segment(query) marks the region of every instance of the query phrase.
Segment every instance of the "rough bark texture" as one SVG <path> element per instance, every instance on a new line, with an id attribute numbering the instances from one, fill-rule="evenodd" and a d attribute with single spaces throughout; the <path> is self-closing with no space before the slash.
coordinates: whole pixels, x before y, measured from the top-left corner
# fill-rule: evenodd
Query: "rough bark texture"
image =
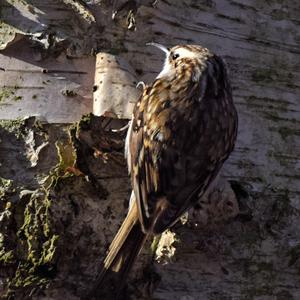
<path id="1" fill-rule="evenodd" d="M 1 48 L 6 48 L 1 56 L 1 61 L 20 59 L 14 47 L 31 45 L 40 56 L 37 65 L 43 69 L 44 60 L 52 60 L 59 66 L 59 59 L 80 59 L 99 51 L 112 53 L 125 59 L 139 76 L 138 80 L 151 81 L 161 67 L 163 58 L 156 50 L 146 47 L 145 43 L 153 40 L 169 46 L 181 43 L 202 44 L 224 57 L 229 67 L 235 102 L 238 108 L 240 123 L 236 148 L 223 170 L 223 179 L 229 180 L 239 202 L 241 212 L 247 211 L 238 218 L 221 224 L 203 221 L 196 209 L 191 212 L 189 221 L 167 233 L 145 250 L 132 274 L 126 296 L 135 299 L 298 299 L 300 295 L 300 265 L 299 202 L 300 188 L 299 157 L 300 153 L 299 100 L 299 52 L 299 2 L 291 0 L 247 1 L 238 0 L 208 1 L 113 1 L 113 8 L 110 1 L 50 1 L 7 1 L 1 0 Z M 90 116 L 82 119 L 78 125 L 40 123 L 36 118 L 0 122 L 0 209 L 0 290 L 4 299 L 10 296 L 16 299 L 79 299 L 89 290 L 104 252 L 126 213 L 130 187 L 123 155 L 123 134 L 103 131 L 108 119 Z M 1 70 L 2 74 L 0 101 L 2 113 L 16 102 L 32 100 L 33 95 L 28 93 L 20 100 L 22 88 L 8 89 L 2 83 L 14 70 Z M 225 210 L 227 196 L 220 187 L 220 210 Z M 84 86 L 85 74 L 77 74 L 73 80 Z M 40 76 L 52 76 L 54 86 L 59 82 L 57 73 L 44 74 Z M 70 107 L 82 107 L 71 97 Z M 76 113 L 71 119 L 78 120 L 80 114 Z M 110 19 L 113 11 L 117 11 L 114 20 Z M 21 40 L 15 41 L 15 31 Z M 215 190 L 211 197 L 219 197 Z"/>

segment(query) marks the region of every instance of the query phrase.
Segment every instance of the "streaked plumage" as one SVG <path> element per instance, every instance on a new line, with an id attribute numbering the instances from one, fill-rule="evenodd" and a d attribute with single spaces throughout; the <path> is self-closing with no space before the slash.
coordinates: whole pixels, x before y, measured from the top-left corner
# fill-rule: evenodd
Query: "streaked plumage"
<path id="1" fill-rule="evenodd" d="M 122 281 L 130 269 L 146 238 L 150 235 L 160 233 L 174 224 L 183 213 L 196 203 L 198 199 L 202 196 L 218 173 L 223 164 L 233 149 L 237 132 L 237 114 L 232 100 L 231 91 L 223 61 L 217 56 L 211 53 L 208 49 L 193 45 L 174 46 L 170 51 L 163 49 L 167 54 L 165 66 L 152 85 L 145 86 L 142 95 L 136 104 L 133 112 L 133 116 L 126 141 L 127 156 L 133 190 L 132 199 L 132 204 L 127 217 L 110 247 L 110 251 L 105 260 L 99 280 L 102 284 L 109 273 L 115 272 Z"/>

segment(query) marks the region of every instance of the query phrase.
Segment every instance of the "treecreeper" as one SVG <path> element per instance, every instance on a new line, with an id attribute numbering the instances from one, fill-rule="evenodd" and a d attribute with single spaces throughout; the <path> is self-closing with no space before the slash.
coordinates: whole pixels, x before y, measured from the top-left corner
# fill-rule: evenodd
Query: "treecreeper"
<path id="1" fill-rule="evenodd" d="M 128 274 L 147 238 L 161 233 L 171 226 L 191 207 L 200 199 L 218 174 L 223 164 L 233 150 L 237 135 L 238 117 L 233 101 L 231 89 L 225 65 L 222 59 L 207 49 L 198 45 L 179 45 L 169 49 L 157 43 L 149 43 L 165 52 L 166 56 L 163 68 L 151 85 L 144 85 L 142 94 L 135 106 L 126 137 L 125 150 L 132 186 L 132 191 L 128 213 L 118 232 L 112 242 L 96 279 L 96 283 L 89 297 L 91 299 L 105 290 L 105 299 L 119 299 L 122 295 L 122 288 Z"/>

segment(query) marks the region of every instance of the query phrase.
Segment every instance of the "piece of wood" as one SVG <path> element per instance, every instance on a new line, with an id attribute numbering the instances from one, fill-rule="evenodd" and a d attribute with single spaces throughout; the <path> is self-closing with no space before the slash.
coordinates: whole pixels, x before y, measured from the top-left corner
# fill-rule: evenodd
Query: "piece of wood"
<path id="1" fill-rule="evenodd" d="M 61 53 L 58 57 L 43 57 L 43 52 L 30 47 L 29 41 L 25 37 L 1 52 L 0 53 L 0 63 L 2 70 L 0 70 L 0 119 L 11 120 L 28 116 L 35 116 L 43 122 L 54 123 L 71 123 L 80 120 L 81 116 L 92 112 L 92 101 L 93 75 L 95 67 L 95 61 L 94 57 L 73 58 L 68 58 L 65 53 Z"/>
<path id="2" fill-rule="evenodd" d="M 141 92 L 136 86 L 137 84 L 137 77 L 134 71 L 125 60 L 117 56 L 101 52 L 96 55 L 96 64 L 94 90 L 93 113 L 98 116 L 107 115 L 115 116 L 116 118 L 127 119 L 131 119 L 133 107 Z"/>

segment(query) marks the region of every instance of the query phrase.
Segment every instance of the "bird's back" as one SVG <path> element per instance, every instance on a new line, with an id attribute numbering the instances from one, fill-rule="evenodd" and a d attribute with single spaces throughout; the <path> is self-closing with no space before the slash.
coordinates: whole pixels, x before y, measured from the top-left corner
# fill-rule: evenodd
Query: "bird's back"
<path id="1" fill-rule="evenodd" d="M 132 181 L 140 212 L 140 220 L 145 231 L 151 229 L 155 234 L 163 231 L 176 221 L 205 191 L 217 174 L 225 160 L 233 149 L 237 130 L 237 116 L 232 99 L 231 92 L 224 64 L 219 57 L 212 55 L 205 60 L 205 67 L 198 71 L 199 66 L 195 63 L 189 64 L 189 61 L 171 77 L 162 77 L 157 79 L 152 86 L 145 88 L 143 94 L 135 108 L 130 139 L 131 167 Z M 157 218 L 157 204 L 162 198 L 164 202 L 164 210 Z M 199 78 L 195 78 L 195 74 L 200 74 Z"/>

